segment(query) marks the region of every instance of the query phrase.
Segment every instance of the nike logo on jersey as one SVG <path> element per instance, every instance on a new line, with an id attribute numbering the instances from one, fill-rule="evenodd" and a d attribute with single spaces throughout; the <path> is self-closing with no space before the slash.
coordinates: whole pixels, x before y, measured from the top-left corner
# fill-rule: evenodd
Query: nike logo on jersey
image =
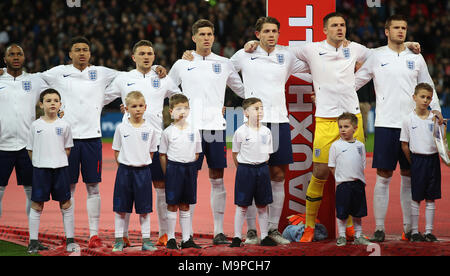
<path id="1" fill-rule="evenodd" d="M 130 136 L 131 135 L 124 135 L 124 138 L 126 138 Z"/>
<path id="2" fill-rule="evenodd" d="M 37 132 L 38 134 L 42 132 L 44 130 L 37 130 Z"/>
<path id="3" fill-rule="evenodd" d="M 72 74 L 65 75 L 64 73 L 63 76 L 65 78 L 71 75 Z"/>
<path id="4" fill-rule="evenodd" d="M 323 52 L 318 54 L 321 56 L 327 54 L 325 53 L 327 52 Z"/>
<path id="5" fill-rule="evenodd" d="M 380 67 L 383 67 L 389 64 L 390 63 L 385 63 L 380 65 L 382 66 Z"/>
<path id="6" fill-rule="evenodd" d="M 134 83 L 127 83 L 127 86 L 130 86 L 136 84 Z"/>
<path id="7" fill-rule="evenodd" d="M 250 138 L 249 138 L 244 139 L 248 142 L 249 140 L 250 142 Z"/>
<path id="8" fill-rule="evenodd" d="M 251 61 L 252 60 L 258 59 L 258 57 L 251 57 Z"/>
<path id="9" fill-rule="evenodd" d="M 0 87 L 0 90 L 6 88 L 4 87 Z"/>
<path id="10" fill-rule="evenodd" d="M 415 127 L 413 126 L 412 125 L 412 129 L 416 129 L 417 127 L 416 125 Z"/>
<path id="11" fill-rule="evenodd" d="M 190 71 L 196 68 L 197 67 L 191 67 L 193 68 L 189 68 L 186 70 Z"/>
<path id="12" fill-rule="evenodd" d="M 342 150 L 342 152 L 346 152 L 348 150 L 346 149 L 344 150 Z"/>

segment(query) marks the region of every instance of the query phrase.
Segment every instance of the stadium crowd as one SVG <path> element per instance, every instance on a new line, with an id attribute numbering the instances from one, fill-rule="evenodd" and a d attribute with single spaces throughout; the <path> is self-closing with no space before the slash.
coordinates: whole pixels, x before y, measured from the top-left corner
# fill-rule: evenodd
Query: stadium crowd
<path id="1" fill-rule="evenodd" d="M 190 27 L 198 18 L 207 18 L 215 24 L 216 32 L 216 42 L 213 48 L 215 53 L 230 57 L 249 40 L 254 39 L 254 23 L 258 17 L 265 15 L 266 4 L 264 0 L 159 0 L 149 1 L 135 0 L 112 1 L 81 0 L 81 8 L 69 8 L 64 1 L 40 0 L 7 0 L 0 3 L 2 14 L 0 21 L 0 52 L 3 54 L 7 45 L 14 42 L 22 45 L 26 55 L 25 69 L 29 72 L 39 72 L 57 65 L 71 62 L 67 55 L 70 38 L 77 35 L 83 35 L 91 40 L 92 63 L 126 71 L 133 69 L 133 63 L 131 59 L 131 48 L 137 40 L 147 39 L 153 42 L 156 53 L 155 64 L 160 64 L 169 69 L 174 62 L 181 57 L 185 49 L 193 49 L 194 45 L 191 39 Z M 378 47 L 386 44 L 386 38 L 384 34 L 384 22 L 386 17 L 395 13 L 403 13 L 409 17 L 408 41 L 417 41 L 421 43 L 423 54 L 428 64 L 429 71 L 434 81 L 442 106 L 450 106 L 450 54 L 449 19 L 450 2 L 443 0 L 422 1 L 418 0 L 383 0 L 380 7 L 368 8 L 366 0 L 336 0 L 337 10 L 347 15 L 347 38 L 370 47 Z M 234 105 L 235 101 L 231 96 L 226 105 Z"/>

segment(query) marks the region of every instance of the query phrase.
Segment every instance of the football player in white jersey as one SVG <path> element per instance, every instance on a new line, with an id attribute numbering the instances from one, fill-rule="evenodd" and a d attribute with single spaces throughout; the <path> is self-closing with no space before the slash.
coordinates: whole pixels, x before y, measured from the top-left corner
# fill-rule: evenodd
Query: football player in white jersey
<path id="1" fill-rule="evenodd" d="M 245 88 L 245 98 L 256 97 L 261 98 L 264 108 L 264 117 L 262 122 L 271 129 L 274 151 L 270 156 L 269 163 L 271 184 L 273 196 L 273 203 L 269 204 L 269 236 L 279 244 L 288 244 L 288 240 L 282 237 L 278 230 L 278 225 L 284 203 L 285 174 L 288 164 L 293 162 L 292 146 L 288 114 L 286 107 L 285 84 L 291 74 L 309 72 L 309 68 L 306 63 L 298 59 L 286 48 L 277 45 L 279 36 L 280 24 L 276 18 L 270 17 L 262 17 L 257 20 L 255 27 L 255 36 L 260 39 L 260 44 L 253 53 L 246 53 L 243 48 L 230 58 L 237 71 L 241 71 Z M 254 232 L 256 228 L 256 207 L 251 206 L 248 213 L 247 222 L 248 229 L 246 243 L 256 243 Z"/>
<path id="2" fill-rule="evenodd" d="M 417 84 L 423 82 L 430 84 L 434 88 L 433 82 L 429 74 L 425 60 L 421 54 L 416 54 L 406 47 L 404 43 L 407 35 L 407 18 L 401 15 L 393 15 L 386 20 L 385 29 L 385 34 L 388 40 L 388 44 L 373 51 L 371 55 L 355 75 L 357 90 L 373 78 L 376 97 L 376 109 L 374 154 L 372 167 L 377 169 L 377 178 L 374 193 L 374 212 L 376 227 L 372 241 L 381 242 L 385 240 L 385 227 L 384 223 L 389 201 L 389 185 L 398 161 L 400 165 L 401 182 L 400 199 L 402 208 L 404 233 L 403 231 L 402 240 L 409 240 L 411 228 L 411 188 L 410 165 L 407 161 L 401 149 L 401 144 L 399 139 L 402 123 L 415 106 L 412 95 Z M 433 99 L 430 106 L 435 114 L 442 120 L 441 110 L 436 92 L 433 89 Z"/>
<path id="3" fill-rule="evenodd" d="M 160 136 L 162 132 L 164 99 L 176 93 L 181 93 L 181 90 L 175 84 L 170 77 L 160 78 L 155 71 L 151 70 L 155 58 L 155 54 L 152 43 L 147 40 L 141 40 L 134 45 L 132 53 L 132 58 L 136 65 L 136 69 L 129 72 L 123 72 L 119 74 L 105 92 L 105 105 L 119 97 L 121 97 L 123 104 L 128 93 L 136 90 L 141 92 L 144 96 L 148 107 L 144 115 L 145 119 L 152 126 L 156 133 L 159 147 Z M 155 152 L 152 162 L 150 165 L 153 184 L 156 191 L 156 209 L 158 214 L 159 238 L 157 245 L 166 245 L 167 241 L 167 206 L 165 198 L 165 192 L 164 177 L 159 159 L 159 153 Z M 125 226 L 125 244 L 129 245 L 126 234 L 128 229 Z M 127 121 L 129 116 L 125 113 L 123 121 Z M 129 214 L 127 214 L 127 224 L 129 219 Z"/>
<path id="4" fill-rule="evenodd" d="M 196 51 L 192 54 L 194 57 L 193 61 L 180 59 L 171 68 L 169 75 L 177 85 L 181 85 L 183 93 L 190 99 L 191 113 L 187 119 L 195 127 L 201 131 L 202 137 L 202 153 L 198 160 L 199 170 L 205 155 L 209 169 L 209 176 L 211 184 L 211 204 L 214 220 L 214 244 L 221 244 L 228 243 L 223 232 L 223 221 L 226 202 L 226 193 L 223 180 L 224 169 L 226 165 L 226 122 L 223 115 L 225 92 L 227 84 L 239 97 L 244 98 L 244 87 L 239 75 L 234 69 L 230 60 L 215 54 L 211 51 L 214 40 L 214 26 L 210 21 L 202 19 L 194 23 L 192 27 L 192 38 L 196 45 Z M 193 212 L 194 206 L 189 208 Z"/>
<path id="5" fill-rule="evenodd" d="M 23 65 L 25 61 L 25 55 L 23 50 L 18 44 L 13 44 L 7 47 L 4 57 L 4 61 L 6 65 L 6 69 L 0 77 L 0 186 L 0 218 L 2 213 L 2 199 L 9 179 L 14 167 L 16 172 L 17 184 L 23 186 L 26 196 L 26 213 L 29 215 L 31 203 L 32 165 L 25 148 L 27 143 L 27 138 L 31 124 L 35 118 L 35 108 L 38 101 L 40 93 L 49 87 L 46 84 L 40 77 L 35 74 L 29 74 L 23 71 Z"/>

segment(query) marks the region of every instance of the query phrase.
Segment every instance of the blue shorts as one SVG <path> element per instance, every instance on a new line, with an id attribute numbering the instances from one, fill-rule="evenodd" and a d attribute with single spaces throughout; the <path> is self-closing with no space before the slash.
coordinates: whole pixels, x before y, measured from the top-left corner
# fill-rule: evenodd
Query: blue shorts
<path id="1" fill-rule="evenodd" d="M 166 203 L 170 205 L 187 204 L 195 204 L 197 201 L 197 174 L 198 176 L 197 164 L 195 161 L 190 163 L 184 163 L 176 162 L 168 160 L 167 165 L 165 179 L 165 183 Z"/>
<path id="2" fill-rule="evenodd" d="M 251 206 L 254 198 L 256 205 L 264 206 L 273 202 L 272 191 L 269 168 L 266 163 L 254 165 L 239 163 L 237 168 L 235 180 L 235 198 L 234 203 L 239 206 Z"/>
<path id="3" fill-rule="evenodd" d="M 146 214 L 152 212 L 152 195 L 151 172 L 149 166 L 137 167 L 133 167 L 120 164 L 119 165 L 116 176 L 113 199 L 113 212 L 131 213 L 133 208 L 133 202 L 135 206 L 135 210 L 137 214 Z"/>
<path id="4" fill-rule="evenodd" d="M 158 151 L 156 151 L 153 155 L 152 162 L 149 166 L 151 171 L 152 181 L 164 181 L 164 173 L 163 173 L 160 161 L 160 155 Z"/>
<path id="5" fill-rule="evenodd" d="M 7 186 L 10 177 L 14 167 L 15 167 L 17 183 L 19 185 L 27 186 L 31 186 L 32 184 L 33 167 L 27 151 L 24 147 L 24 149 L 17 151 L 0 151 L 0 186 Z"/>
<path id="6" fill-rule="evenodd" d="M 423 200 L 433 200 L 441 198 L 441 175 L 439 154 L 426 155 L 416 154 L 411 153 L 411 184 L 412 200 L 419 202 Z"/>
<path id="7" fill-rule="evenodd" d="M 34 202 L 46 202 L 50 200 L 50 195 L 54 201 L 64 202 L 71 199 L 70 183 L 70 178 L 68 168 L 67 166 L 65 167 L 53 169 L 49 168 L 39 168 L 33 167 L 33 180 L 31 200 Z"/>
<path id="8" fill-rule="evenodd" d="M 350 214 L 353 217 L 359 218 L 367 216 L 367 207 L 365 191 L 365 185 L 362 181 L 358 180 L 356 181 L 344 182 L 338 185 L 337 185 L 335 197 L 336 197 L 336 218 L 343 220 L 347 219 Z"/>
<path id="9" fill-rule="evenodd" d="M 410 165 L 405 156 L 401 147 L 400 135 L 401 129 L 380 127 L 375 127 L 374 150 L 372 167 L 375 168 L 393 171 L 395 170 L 398 162 L 402 170 L 410 170 Z"/>
<path id="10" fill-rule="evenodd" d="M 274 149 L 274 153 L 271 154 L 268 162 L 269 166 L 273 166 L 284 165 L 293 163 L 293 154 L 291 136 L 290 123 L 266 123 L 266 126 L 271 130 L 272 134 L 272 140 Z"/>
<path id="11" fill-rule="evenodd" d="M 93 138 L 91 139 L 73 139 L 74 147 L 71 148 L 70 154 L 68 158 L 70 175 L 71 177 L 71 183 L 77 183 L 79 178 L 80 170 L 80 164 L 82 177 L 84 183 L 101 183 L 102 159 L 102 145 L 101 138 Z"/>
<path id="12" fill-rule="evenodd" d="M 202 137 L 202 151 L 199 155 L 197 162 L 196 160 L 198 170 L 201 170 L 203 162 L 204 157 L 206 156 L 206 160 L 209 168 L 214 169 L 222 169 L 227 167 L 227 162 L 226 155 L 227 151 L 226 140 L 226 130 L 201 130 L 200 133 Z"/>

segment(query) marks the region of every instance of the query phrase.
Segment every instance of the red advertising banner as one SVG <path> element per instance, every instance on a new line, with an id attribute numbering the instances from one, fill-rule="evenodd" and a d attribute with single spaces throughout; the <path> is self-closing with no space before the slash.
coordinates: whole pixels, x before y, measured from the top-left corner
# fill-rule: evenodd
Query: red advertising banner
<path id="1" fill-rule="evenodd" d="M 313 163 L 312 164 L 314 129 L 314 106 L 311 100 L 312 84 L 295 77 L 291 77 L 286 84 L 286 99 L 290 122 L 294 162 L 290 165 L 286 175 L 284 207 L 279 226 L 282 231 L 287 225 L 286 217 L 293 214 L 306 213 L 306 191 L 312 175 Z M 297 46 L 307 42 L 320 41 L 326 39 L 323 29 L 322 18 L 329 13 L 335 11 L 335 0 L 267 0 L 267 11 L 268 15 L 276 18 L 281 22 L 279 45 Z M 330 178 L 325 186 L 323 198 L 318 217 L 321 223 L 326 226 L 330 238 L 335 238 L 335 185 L 333 177 L 330 173 Z"/>

